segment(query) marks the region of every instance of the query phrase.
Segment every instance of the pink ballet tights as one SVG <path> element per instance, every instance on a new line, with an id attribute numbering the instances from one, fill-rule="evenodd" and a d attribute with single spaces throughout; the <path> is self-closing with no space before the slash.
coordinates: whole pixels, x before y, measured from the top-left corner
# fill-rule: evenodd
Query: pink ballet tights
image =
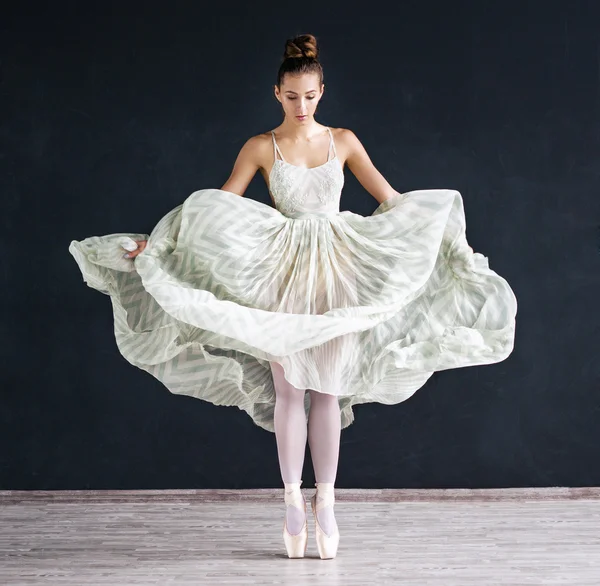
<path id="1" fill-rule="evenodd" d="M 276 397 L 274 417 L 274 424 L 281 475 L 287 490 L 299 490 L 295 483 L 300 483 L 303 467 L 307 438 L 309 444 L 316 482 L 335 483 L 339 457 L 341 421 L 338 397 L 308 389 L 311 401 L 307 426 L 304 404 L 305 391 L 295 387 L 285 379 L 283 368 L 279 363 L 271 362 Z M 305 521 L 305 511 L 290 505 L 286 511 L 287 530 L 292 534 L 299 533 Z M 329 506 L 317 512 L 318 521 L 325 532 L 330 535 L 336 530 L 336 524 L 333 507 Z"/>

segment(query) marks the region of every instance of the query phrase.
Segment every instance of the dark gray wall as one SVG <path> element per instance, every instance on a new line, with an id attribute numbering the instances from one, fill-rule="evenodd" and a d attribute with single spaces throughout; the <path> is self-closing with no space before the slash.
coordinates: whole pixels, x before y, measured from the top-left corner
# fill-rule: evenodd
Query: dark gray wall
<path id="1" fill-rule="evenodd" d="M 281 487 L 274 435 L 257 427 L 244 412 L 169 393 L 158 380 L 125 362 L 115 346 L 110 299 L 86 286 L 68 249 L 70 240 L 119 232 L 149 232 L 158 220 L 197 189 L 222 186 L 245 139 L 280 124 L 280 109 L 271 92 L 285 39 L 309 31 L 319 39 L 327 89 L 318 111 L 319 123 L 353 129 L 378 168 L 396 189 L 453 188 L 463 193 L 469 242 L 512 285 L 519 303 L 515 351 L 499 364 L 438 372 L 409 400 L 396 406 L 358 405 L 355 422 L 342 435 L 338 487 L 425 487 L 600 486 L 599 264 L 600 170 L 600 3 L 582 0 L 539 2 L 408 2 L 367 13 L 367 4 L 322 3 L 315 9 L 293 3 L 253 3 L 236 10 L 228 3 L 93 3 L 19 4 L 6 12 L 1 32 L 1 268 L 2 347 L 0 433 L 0 489 Z M 341 208 L 369 215 L 378 204 L 347 171 Z M 262 178 L 257 174 L 246 196 L 270 204 Z M 308 448 L 303 485 L 314 481 Z"/>

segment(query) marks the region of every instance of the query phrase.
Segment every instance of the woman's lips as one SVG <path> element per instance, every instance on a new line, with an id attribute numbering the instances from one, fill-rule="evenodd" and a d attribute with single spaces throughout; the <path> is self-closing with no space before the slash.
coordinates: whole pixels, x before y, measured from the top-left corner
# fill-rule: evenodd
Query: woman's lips
<path id="1" fill-rule="evenodd" d="M 304 116 L 296 116 L 297 119 L 302 120 L 306 119 L 307 117 L 307 115 L 302 115 Z"/>

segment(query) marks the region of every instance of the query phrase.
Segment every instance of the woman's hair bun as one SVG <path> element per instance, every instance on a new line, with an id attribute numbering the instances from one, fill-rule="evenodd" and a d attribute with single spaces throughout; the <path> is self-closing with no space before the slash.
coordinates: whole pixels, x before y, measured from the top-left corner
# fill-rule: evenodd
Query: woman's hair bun
<path id="1" fill-rule="evenodd" d="M 277 80 L 276 84 L 280 89 L 286 75 L 297 76 L 307 74 L 317 74 L 319 81 L 319 85 L 323 85 L 323 69 L 318 57 L 319 52 L 316 37 L 308 33 L 286 40 L 284 55 L 277 74 Z"/>
<path id="2" fill-rule="evenodd" d="M 318 55 L 317 40 L 312 34 L 303 34 L 287 40 L 286 42 L 284 54 L 284 59 L 297 58 L 306 58 L 317 59 Z"/>

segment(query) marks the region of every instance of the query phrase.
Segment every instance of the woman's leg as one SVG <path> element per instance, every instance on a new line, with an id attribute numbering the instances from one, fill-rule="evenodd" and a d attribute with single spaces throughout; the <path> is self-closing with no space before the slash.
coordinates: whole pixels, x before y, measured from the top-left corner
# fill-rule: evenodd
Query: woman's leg
<path id="1" fill-rule="evenodd" d="M 311 401 L 308 425 L 308 439 L 315 475 L 316 482 L 329 483 L 335 483 L 339 458 L 341 427 L 341 415 L 337 396 L 322 393 L 309 389 Z M 326 507 L 317 512 L 318 521 L 325 532 L 330 535 L 334 532 L 337 525 L 334 516 L 333 507 Z"/>
<path id="2" fill-rule="evenodd" d="M 300 482 L 303 468 L 307 439 L 307 424 L 304 406 L 305 390 L 296 388 L 285 379 L 283 368 L 279 363 L 271 362 L 271 369 L 273 376 L 276 398 L 274 413 L 274 426 L 281 474 L 284 484 Z M 286 518 L 289 534 L 296 534 L 300 532 L 306 517 L 304 512 L 293 506 L 288 506 L 286 510 Z"/>

